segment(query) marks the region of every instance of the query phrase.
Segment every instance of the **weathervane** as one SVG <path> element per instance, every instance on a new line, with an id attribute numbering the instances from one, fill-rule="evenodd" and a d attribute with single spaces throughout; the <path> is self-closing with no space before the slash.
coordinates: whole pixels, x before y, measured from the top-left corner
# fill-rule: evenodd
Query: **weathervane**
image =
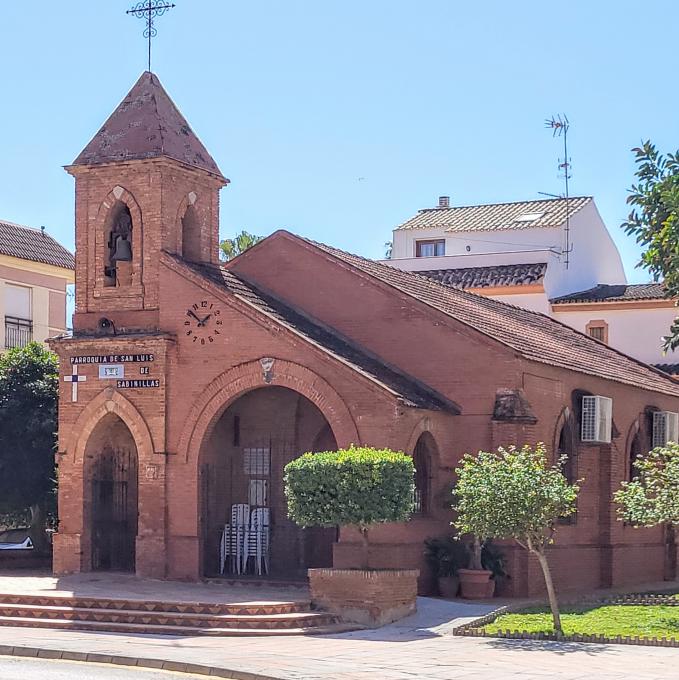
<path id="1" fill-rule="evenodd" d="M 148 40 L 148 71 L 151 72 L 151 50 L 152 38 L 156 37 L 157 31 L 154 25 L 154 18 L 161 16 L 171 9 L 175 7 L 175 4 L 171 4 L 157 0 L 145 0 L 137 3 L 133 8 L 126 11 L 126 14 L 146 19 L 146 27 L 143 34 Z"/>
<path id="2" fill-rule="evenodd" d="M 565 184 L 566 217 L 565 236 L 566 243 L 565 248 L 565 268 L 569 269 L 570 254 L 572 251 L 572 247 L 570 243 L 570 221 L 569 198 L 569 181 L 571 177 L 571 163 L 568 154 L 567 137 L 570 124 L 566 115 L 559 114 L 545 120 L 545 126 L 553 131 L 553 137 L 563 137 L 564 145 L 564 157 L 562 162 L 560 158 L 558 167 L 563 173 L 563 177 Z"/>

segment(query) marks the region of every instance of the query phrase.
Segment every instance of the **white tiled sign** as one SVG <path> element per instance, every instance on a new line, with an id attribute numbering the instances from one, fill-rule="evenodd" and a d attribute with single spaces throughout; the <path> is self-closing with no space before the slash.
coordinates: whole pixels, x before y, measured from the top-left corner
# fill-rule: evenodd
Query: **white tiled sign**
<path id="1" fill-rule="evenodd" d="M 99 364 L 99 379 L 120 379 L 124 377 L 124 368 L 125 368 L 123 364 L 118 364 L 114 365 L 110 364 Z"/>

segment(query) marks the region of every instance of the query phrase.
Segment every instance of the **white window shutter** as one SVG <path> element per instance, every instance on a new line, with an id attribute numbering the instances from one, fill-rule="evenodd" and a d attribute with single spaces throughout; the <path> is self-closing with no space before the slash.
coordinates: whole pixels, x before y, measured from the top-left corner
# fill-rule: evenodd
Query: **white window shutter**
<path id="1" fill-rule="evenodd" d="M 669 442 L 677 442 L 679 438 L 679 414 L 674 412 L 664 411 L 657 411 L 653 413 L 653 421 L 652 444 L 653 448 L 665 446 Z"/>
<path id="2" fill-rule="evenodd" d="M 607 397 L 591 395 L 587 395 L 582 397 L 581 438 L 583 442 L 604 443 L 610 443 L 612 432 L 612 399 Z"/>

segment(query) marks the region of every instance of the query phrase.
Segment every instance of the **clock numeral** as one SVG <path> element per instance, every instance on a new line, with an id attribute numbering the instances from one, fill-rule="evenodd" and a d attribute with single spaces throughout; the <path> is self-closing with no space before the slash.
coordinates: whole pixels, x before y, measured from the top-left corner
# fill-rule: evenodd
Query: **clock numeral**
<path id="1" fill-rule="evenodd" d="M 193 339 L 194 344 L 198 339 L 197 336 L 194 336 Z"/>
<path id="2" fill-rule="evenodd" d="M 209 342 L 214 342 L 214 338 L 211 336 L 208 338 Z"/>
<path id="3" fill-rule="evenodd" d="M 200 305 L 202 309 L 203 308 L 206 308 L 208 305 L 208 301 L 201 301 Z"/>
<path id="4" fill-rule="evenodd" d="M 223 325 L 223 322 L 221 320 L 217 320 L 216 323 L 216 325 Z"/>
<path id="5" fill-rule="evenodd" d="M 201 345 L 205 345 L 205 339 L 203 338 L 201 338 Z"/>
<path id="6" fill-rule="evenodd" d="M 214 314 L 217 316 L 221 314 L 221 310 L 217 309 L 218 310 L 215 310 Z"/>
<path id="7" fill-rule="evenodd" d="M 191 336 L 193 332 L 192 330 L 188 330 L 186 333 L 187 336 Z"/>
<path id="8" fill-rule="evenodd" d="M 220 331 L 216 329 L 215 329 L 214 333 L 215 335 L 219 335 L 220 333 Z"/>
<path id="9" fill-rule="evenodd" d="M 191 324 L 191 322 L 187 320 L 184 323 L 185 326 L 190 326 Z"/>
<path id="10" fill-rule="evenodd" d="M 197 310 L 199 307 L 197 303 L 194 303 L 196 304 L 192 304 L 194 305 L 192 306 L 194 310 Z"/>

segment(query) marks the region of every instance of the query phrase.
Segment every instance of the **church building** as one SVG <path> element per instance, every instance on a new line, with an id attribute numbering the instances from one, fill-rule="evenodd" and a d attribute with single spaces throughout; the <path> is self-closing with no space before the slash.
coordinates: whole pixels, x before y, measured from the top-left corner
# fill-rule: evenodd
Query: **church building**
<path id="1" fill-rule="evenodd" d="M 154 75 L 146 71 L 93 139 L 66 170 L 76 179 L 76 306 L 72 334 L 50 340 L 60 359 L 59 466 L 59 528 L 54 540 L 54 572 L 128 571 L 144 577 L 196 580 L 206 577 L 302 579 L 309 567 L 360 565 L 360 537 L 351 529 L 300 529 L 287 518 L 283 484 L 283 467 L 299 454 L 361 444 L 402 450 L 414 457 L 416 476 L 415 513 L 408 523 L 382 525 L 370 530 L 370 567 L 419 567 L 421 592 L 430 592 L 432 580 L 422 556 L 425 538 L 450 534 L 450 487 L 461 455 L 506 444 L 545 441 L 552 457 L 566 456 L 565 474 L 583 480 L 576 518 L 560 527 L 550 557 L 559 589 L 586 589 L 661 580 L 674 575 L 677 551 L 672 537 L 659 529 L 636 529 L 619 522 L 610 495 L 629 474 L 634 455 L 670 438 L 679 407 L 679 384 L 667 375 L 553 319 L 279 231 L 224 265 L 219 258 L 219 196 L 228 181 Z M 536 595 L 543 587 L 538 565 L 514 545 L 507 545 L 507 595 Z"/>

